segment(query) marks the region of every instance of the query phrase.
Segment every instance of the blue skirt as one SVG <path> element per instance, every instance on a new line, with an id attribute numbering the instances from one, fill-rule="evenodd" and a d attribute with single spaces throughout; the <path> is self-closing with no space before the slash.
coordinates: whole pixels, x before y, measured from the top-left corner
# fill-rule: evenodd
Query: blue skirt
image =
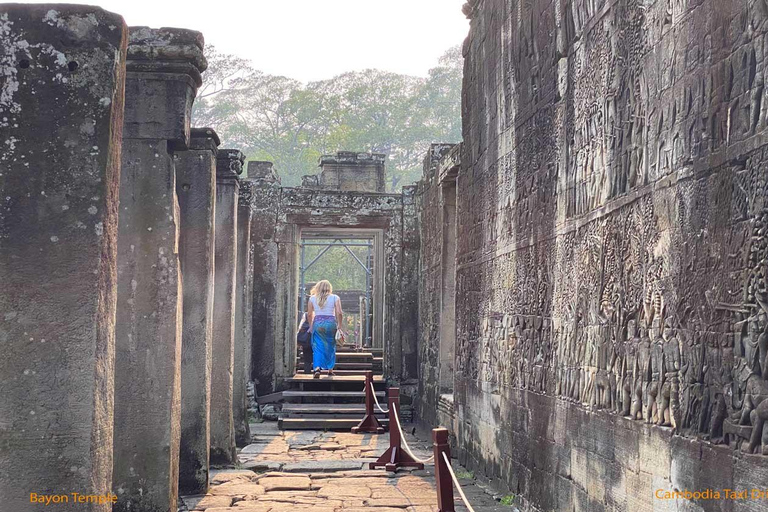
<path id="1" fill-rule="evenodd" d="M 313 369 L 333 370 L 336 360 L 336 344 L 335 337 L 337 330 L 336 319 L 332 316 L 316 316 L 313 323 L 312 341 L 313 357 Z"/>

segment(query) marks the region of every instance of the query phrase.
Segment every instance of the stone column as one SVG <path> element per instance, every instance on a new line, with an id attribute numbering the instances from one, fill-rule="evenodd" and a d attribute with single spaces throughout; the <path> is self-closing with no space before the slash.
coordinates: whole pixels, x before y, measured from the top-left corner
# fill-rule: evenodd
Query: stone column
<path id="1" fill-rule="evenodd" d="M 176 154 L 176 188 L 180 211 L 179 259 L 183 281 L 183 317 L 181 367 L 181 430 L 179 476 L 179 492 L 184 495 L 204 494 L 208 488 L 210 440 L 210 407 L 213 319 L 214 267 L 214 237 L 216 178 L 216 157 L 219 138 L 213 129 L 193 129 L 191 133 L 190 149 Z"/>
<path id="2" fill-rule="evenodd" d="M 275 349 L 274 336 L 277 305 L 276 287 L 277 283 L 277 261 L 278 247 L 276 239 L 276 225 L 280 202 L 281 181 L 271 162 L 248 162 L 248 180 L 254 183 L 255 189 L 252 195 L 252 211 L 251 234 L 253 276 L 252 323 L 252 353 L 251 361 L 252 375 L 257 383 L 256 395 L 265 395 L 274 391 Z"/>
<path id="3" fill-rule="evenodd" d="M 114 480 L 113 487 L 118 497 L 114 512 L 158 511 L 175 510 L 177 502 L 180 425 L 180 362 L 182 322 L 182 300 L 178 253 L 179 222 L 174 151 L 188 147 L 190 135 L 189 123 L 191 108 L 205 63 L 202 34 L 188 30 L 131 28 L 128 50 L 125 117 L 120 194 L 118 260 L 118 307 L 116 333 Z"/>
<path id="4" fill-rule="evenodd" d="M 124 94 L 126 28 L 122 17 L 91 6 L 0 4 L 0 280 L 0 510 L 21 511 L 42 509 L 30 494 L 109 494 L 112 476 L 114 337 L 117 209 Z M 109 511 L 111 504 L 57 503 L 57 511 Z"/>
<path id="5" fill-rule="evenodd" d="M 250 359 L 251 355 L 252 321 L 253 268 L 251 257 L 251 233 L 252 209 L 251 200 L 254 189 L 253 181 L 243 180 L 240 184 L 237 237 L 237 260 L 235 316 L 235 346 L 233 384 L 234 405 L 233 410 L 233 417 L 235 428 L 235 438 L 237 446 L 243 447 L 250 443 L 250 433 L 248 417 L 247 385 L 250 378 L 251 370 Z"/>
<path id="6" fill-rule="evenodd" d="M 219 151 L 217 161 L 216 219 L 215 226 L 215 264 L 214 319 L 212 373 L 211 386 L 211 465 L 232 465 L 236 460 L 233 409 L 233 385 L 235 322 L 235 280 L 237 260 L 237 222 L 239 187 L 238 175 L 242 172 L 242 167 L 245 157 L 239 150 L 225 149 Z"/>

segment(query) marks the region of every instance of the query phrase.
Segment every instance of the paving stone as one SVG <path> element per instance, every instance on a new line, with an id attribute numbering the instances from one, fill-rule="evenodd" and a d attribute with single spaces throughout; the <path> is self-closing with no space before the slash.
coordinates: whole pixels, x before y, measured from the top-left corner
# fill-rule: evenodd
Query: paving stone
<path id="1" fill-rule="evenodd" d="M 288 446 L 281 438 L 277 438 L 268 443 L 252 443 L 243 448 L 240 453 L 242 455 L 254 454 L 255 455 L 285 455 L 288 451 Z"/>
<path id="2" fill-rule="evenodd" d="M 295 498 L 304 498 L 309 497 L 313 498 L 317 497 L 317 490 L 278 490 L 276 491 L 268 491 L 268 493 L 262 496 L 257 497 L 257 500 L 281 500 Z M 324 497 L 322 501 L 327 501 Z"/>
<path id="3" fill-rule="evenodd" d="M 381 487 L 376 487 L 371 489 L 371 499 L 398 499 L 405 498 L 404 494 L 395 486 L 383 486 Z"/>
<path id="4" fill-rule="evenodd" d="M 354 486 L 347 485 L 347 486 L 334 484 L 322 487 L 318 492 L 318 496 L 332 497 L 371 498 L 371 491 L 368 487 Z"/>
<path id="5" fill-rule="evenodd" d="M 271 422 L 265 422 L 261 423 L 250 423 L 250 429 L 252 437 L 263 436 L 274 436 L 281 437 L 283 436 L 283 432 L 279 430 L 277 423 Z"/>
<path id="6" fill-rule="evenodd" d="M 255 483 L 246 483 L 235 481 L 211 487 L 210 494 L 218 496 L 258 496 L 265 493 L 264 487 Z"/>
<path id="7" fill-rule="evenodd" d="M 206 512 L 269 512 L 272 508 L 270 505 L 260 504 L 256 502 L 239 502 L 232 507 L 218 507 L 206 509 Z"/>
<path id="8" fill-rule="evenodd" d="M 375 512 L 403 512 L 402 508 L 386 507 L 380 507 L 375 509 Z M 361 507 L 357 508 L 343 508 L 344 512 L 372 512 L 371 508 L 367 507 Z"/>
<path id="9" fill-rule="evenodd" d="M 257 475 L 253 471 L 233 469 L 226 469 L 224 470 L 212 470 L 210 484 L 212 485 L 221 484 L 236 480 L 241 481 L 253 481 Z"/>
<path id="10" fill-rule="evenodd" d="M 283 468 L 283 463 L 279 462 L 274 462 L 264 461 L 257 459 L 241 459 L 240 464 L 243 468 L 259 473 L 266 471 L 279 471 Z"/>
<path id="11" fill-rule="evenodd" d="M 347 471 L 361 469 L 364 461 L 357 460 L 353 459 L 348 461 L 343 460 L 315 461 L 306 461 L 288 464 L 283 467 L 283 471 L 288 473 L 323 472 L 328 472 Z"/>
<path id="12" fill-rule="evenodd" d="M 264 489 L 266 492 L 277 491 L 287 491 L 294 490 L 298 491 L 310 489 L 311 483 L 310 478 L 306 477 L 299 477 L 293 476 L 291 477 L 278 477 L 260 478 L 259 483 Z"/>
<path id="13" fill-rule="evenodd" d="M 207 495 L 199 497 L 182 498 L 190 510 L 200 511 L 215 507 L 228 507 L 232 504 L 233 498 L 229 496 L 218 496 Z"/>
<path id="14" fill-rule="evenodd" d="M 258 480 L 262 479 L 274 477 L 295 477 L 296 475 L 294 474 L 285 472 L 273 471 L 274 472 L 270 472 L 258 475 Z"/>
<path id="15" fill-rule="evenodd" d="M 346 471 L 342 472 L 325 474 L 325 473 L 314 474 L 316 473 L 309 474 L 311 478 L 329 479 L 348 478 L 359 478 L 368 477 L 384 479 L 397 478 L 397 473 L 393 476 L 384 471 L 378 470 L 363 470 L 359 471 Z"/>
<path id="16" fill-rule="evenodd" d="M 370 507 L 384 507 L 405 508 L 409 506 L 416 505 L 408 499 L 402 496 L 398 497 L 384 498 L 376 498 L 374 492 L 374 497 L 370 499 L 364 500 L 364 504 Z M 377 508 L 377 512 L 381 511 Z"/>

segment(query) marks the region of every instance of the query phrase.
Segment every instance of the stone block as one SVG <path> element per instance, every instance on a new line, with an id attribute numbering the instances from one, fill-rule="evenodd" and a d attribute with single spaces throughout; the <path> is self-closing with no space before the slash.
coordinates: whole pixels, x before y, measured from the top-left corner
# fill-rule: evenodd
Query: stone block
<path id="1" fill-rule="evenodd" d="M 153 29 L 146 27 L 131 27 L 128 51 L 128 71 L 141 80 L 129 80 L 126 84 L 127 94 L 144 99 L 126 110 L 124 137 L 143 139 L 165 139 L 181 149 L 186 148 L 189 142 L 192 105 L 198 88 L 202 83 L 200 74 L 208 67 L 203 53 L 204 41 L 201 33 L 189 30 L 169 28 Z"/>
<path id="2" fill-rule="evenodd" d="M 53 494 L 83 493 L 105 495 L 111 491 L 112 473 L 114 365 L 114 317 L 116 309 L 117 214 L 127 34 L 122 17 L 92 6 L 1 4 L 0 9 L 0 284 L 0 397 L 0 493 L 2 510 L 29 510 L 43 505 L 30 505 L 30 493 Z M 86 509 L 83 504 L 63 503 L 55 507 L 66 512 Z M 91 504 L 86 510 L 108 512 L 110 504 Z"/>
<path id="3" fill-rule="evenodd" d="M 176 190 L 177 175 L 174 149 L 188 146 L 190 129 L 187 110 L 195 91 L 194 81 L 206 64 L 201 60 L 202 44 L 197 32 L 172 29 L 180 41 L 192 40 L 200 42 L 191 53 L 185 43 L 178 47 L 166 36 L 168 30 L 133 29 L 129 44 L 126 85 L 126 122 L 123 141 L 118 244 L 118 309 L 116 324 L 114 491 L 118 498 L 114 512 L 142 510 L 168 510 L 176 507 L 178 489 L 181 401 L 182 283 L 179 261 L 180 214 Z M 158 83 L 187 83 L 187 86 L 163 88 L 165 96 L 157 97 Z"/>
<path id="4" fill-rule="evenodd" d="M 207 491 L 210 447 L 210 407 L 213 324 L 214 259 L 216 172 L 216 153 L 219 142 L 216 133 L 210 129 L 192 129 L 190 149 L 176 153 L 176 189 L 180 213 L 179 256 L 181 273 L 183 277 L 183 316 L 181 362 L 181 429 L 179 475 L 179 493 L 196 494 Z"/>
<path id="5" fill-rule="evenodd" d="M 235 351 L 235 329 L 237 250 L 237 239 L 239 183 L 238 177 L 242 170 L 244 156 L 239 150 L 221 149 L 217 156 L 217 175 L 215 233 L 214 316 L 210 425 L 211 429 L 211 463 L 218 465 L 231 465 L 236 461 L 236 449 L 233 410 L 234 401 L 233 378 Z"/>
<path id="6" fill-rule="evenodd" d="M 241 447 L 247 445 L 251 439 L 249 427 L 247 389 L 247 385 L 251 378 L 252 333 L 253 319 L 253 290 L 254 274 L 251 243 L 251 230 L 253 213 L 252 200 L 256 187 L 250 180 L 242 180 L 240 186 L 240 191 L 238 204 L 237 231 L 237 263 L 235 289 L 235 345 L 233 377 L 233 416 L 236 444 Z"/>

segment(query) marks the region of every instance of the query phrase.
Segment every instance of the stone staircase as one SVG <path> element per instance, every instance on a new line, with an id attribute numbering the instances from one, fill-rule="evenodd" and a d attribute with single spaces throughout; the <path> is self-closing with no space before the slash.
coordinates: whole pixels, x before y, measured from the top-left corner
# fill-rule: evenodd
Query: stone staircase
<path id="1" fill-rule="evenodd" d="M 386 410 L 386 383 L 382 375 L 383 365 L 383 357 L 380 349 L 368 349 L 356 350 L 353 346 L 337 350 L 337 362 L 334 376 L 323 375 L 318 379 L 314 379 L 312 375 L 303 374 L 299 357 L 296 363 L 296 373 L 293 378 L 288 379 L 289 389 L 282 392 L 282 409 L 278 422 L 279 428 L 286 430 L 348 430 L 360 423 L 365 411 L 365 372 L 371 369 L 374 373 L 374 385 L 379 401 Z M 386 414 L 376 414 L 385 425 L 387 420 Z"/>

